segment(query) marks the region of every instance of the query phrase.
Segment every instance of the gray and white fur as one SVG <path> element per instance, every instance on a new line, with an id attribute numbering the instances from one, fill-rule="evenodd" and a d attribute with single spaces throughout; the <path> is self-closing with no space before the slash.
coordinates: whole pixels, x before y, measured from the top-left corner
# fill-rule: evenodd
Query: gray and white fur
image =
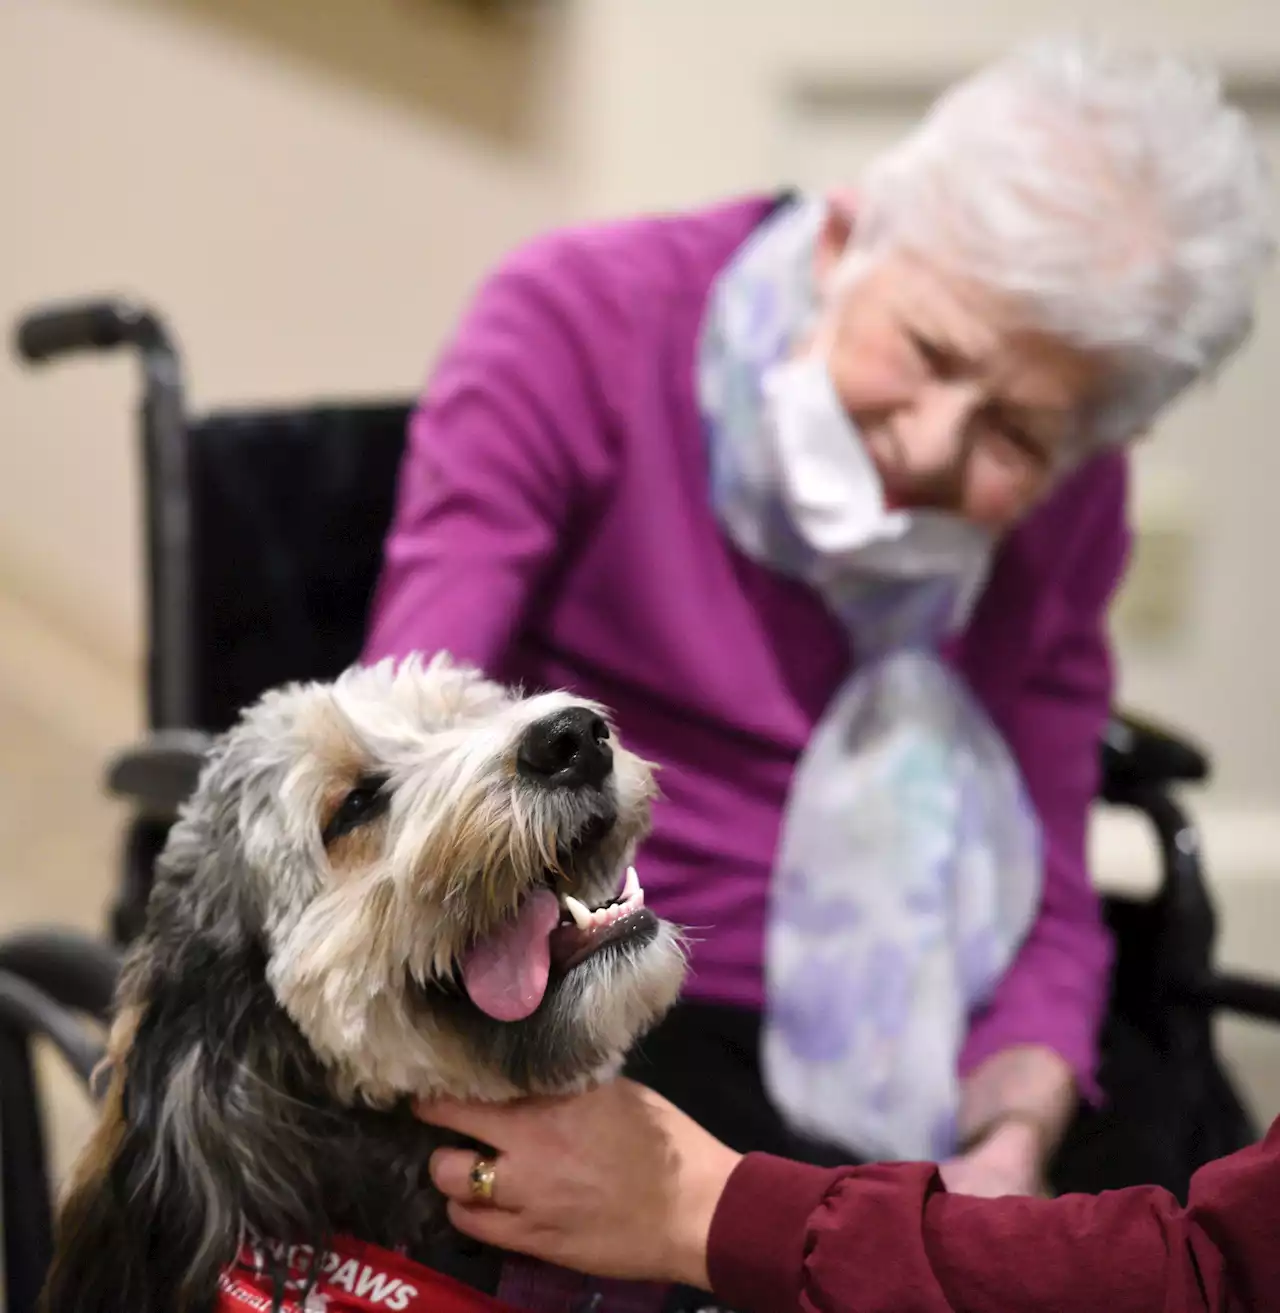
<path id="1" fill-rule="evenodd" d="M 171 1313 L 212 1307 L 218 1277 L 248 1236 L 317 1246 L 338 1233 L 423 1254 L 447 1223 L 425 1165 L 444 1134 L 414 1118 L 409 1103 L 420 1095 L 495 1100 L 576 1090 L 617 1071 L 628 1049 L 675 1001 L 685 970 L 679 934 L 651 915 L 639 933 L 554 976 L 541 1003 L 525 1021 L 498 1022 L 473 1005 L 457 975 L 461 956 L 542 884 L 594 908 L 611 900 L 647 829 L 655 790 L 651 768 L 621 745 L 600 708 L 558 692 L 525 699 L 443 656 L 352 669 L 332 683 L 294 685 L 269 693 L 218 741 L 160 859 L 144 932 L 130 953 L 120 985 L 107 1062 L 109 1081 L 103 1114 L 59 1211 L 56 1259 L 45 1291 L 44 1313 Z M 590 715 L 609 764 L 589 780 L 552 780 L 521 769 L 521 748 L 534 728 L 565 712 Z"/>

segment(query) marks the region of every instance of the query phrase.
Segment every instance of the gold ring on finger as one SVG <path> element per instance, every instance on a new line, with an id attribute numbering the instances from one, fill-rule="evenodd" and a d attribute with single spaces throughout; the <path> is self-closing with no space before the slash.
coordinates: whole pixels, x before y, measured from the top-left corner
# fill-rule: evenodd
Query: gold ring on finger
<path id="1" fill-rule="evenodd" d="M 469 1174 L 469 1183 L 471 1196 L 474 1201 L 480 1203 L 492 1203 L 496 1176 L 496 1164 L 493 1159 L 479 1154 Z"/>

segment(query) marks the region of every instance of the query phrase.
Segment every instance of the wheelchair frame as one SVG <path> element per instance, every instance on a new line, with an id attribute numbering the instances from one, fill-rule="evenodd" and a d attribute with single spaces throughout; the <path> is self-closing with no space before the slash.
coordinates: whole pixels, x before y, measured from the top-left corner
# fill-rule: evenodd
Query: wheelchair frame
<path id="1" fill-rule="evenodd" d="M 31 1059 L 32 1040 L 47 1037 L 86 1083 L 103 1051 L 69 1020 L 74 1012 L 105 1022 L 123 947 L 136 931 L 150 881 L 150 865 L 179 805 L 191 791 L 210 739 L 193 725 L 192 531 L 187 411 L 178 348 L 164 322 L 151 309 L 115 299 L 49 304 L 24 315 L 16 326 L 15 349 L 22 360 L 35 365 L 75 353 L 127 347 L 136 350 L 143 370 L 140 418 L 146 562 L 146 703 L 149 732 L 144 742 L 119 752 L 106 767 L 106 789 L 136 809 L 126 846 L 123 877 L 112 917 L 111 944 L 59 932 L 32 932 L 0 940 L 0 1143 L 2 1150 L 6 1280 L 10 1313 L 28 1313 L 34 1306 L 51 1247 L 51 1214 L 42 1119 Z M 1194 744 L 1138 717 L 1115 711 L 1101 742 L 1102 802 L 1141 811 L 1151 824 L 1162 861 L 1161 887 L 1151 900 L 1107 899 L 1113 926 L 1132 922 L 1158 949 L 1136 967 L 1151 1016 L 1178 1017 L 1179 1061 L 1198 1071 L 1216 1067 L 1211 1020 L 1216 1009 L 1280 1023 L 1280 986 L 1252 976 L 1215 970 L 1216 914 L 1203 877 L 1199 839 L 1192 819 L 1174 795 L 1175 786 L 1207 779 L 1210 759 Z"/>

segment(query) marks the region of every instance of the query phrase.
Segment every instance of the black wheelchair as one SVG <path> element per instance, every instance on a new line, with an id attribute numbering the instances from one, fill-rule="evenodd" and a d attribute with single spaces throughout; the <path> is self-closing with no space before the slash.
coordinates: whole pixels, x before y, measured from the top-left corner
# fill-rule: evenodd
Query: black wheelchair
<path id="1" fill-rule="evenodd" d="M 265 689 L 292 679 L 330 678 L 357 658 L 392 509 L 409 408 L 406 400 L 221 411 L 194 418 L 186 412 L 179 353 L 163 321 L 146 307 L 108 300 L 41 306 L 19 321 L 14 345 L 22 359 L 35 364 L 77 352 L 127 347 L 137 352 L 144 373 L 140 425 L 145 521 L 148 737 L 108 763 L 105 787 L 130 807 L 108 932 L 102 940 L 40 929 L 0 939 L 0 1151 L 8 1313 L 32 1310 L 50 1257 L 52 1207 L 41 1106 L 32 1061 L 33 1043 L 49 1042 L 86 1083 L 102 1051 L 101 1039 L 80 1023 L 106 1021 L 121 953 L 141 927 L 155 860 L 179 805 L 192 788 L 208 742 Z M 1103 767 L 1100 803 L 1137 810 L 1148 819 L 1161 859 L 1161 884 L 1150 899 L 1110 897 L 1104 906 L 1118 948 L 1101 1076 L 1109 1100 L 1102 1110 L 1081 1114 L 1071 1131 L 1072 1161 L 1096 1189 L 1151 1181 L 1184 1198 L 1190 1175 L 1205 1162 L 1248 1145 L 1259 1135 L 1216 1051 L 1212 1020 L 1219 1010 L 1280 1022 L 1280 986 L 1215 969 L 1216 917 L 1203 877 L 1196 827 L 1174 794 L 1178 786 L 1207 779 L 1211 765 L 1204 751 L 1180 737 L 1117 709 L 1099 746 Z M 1069 1176 L 1054 1183 L 1061 1190 L 1077 1188 Z"/>

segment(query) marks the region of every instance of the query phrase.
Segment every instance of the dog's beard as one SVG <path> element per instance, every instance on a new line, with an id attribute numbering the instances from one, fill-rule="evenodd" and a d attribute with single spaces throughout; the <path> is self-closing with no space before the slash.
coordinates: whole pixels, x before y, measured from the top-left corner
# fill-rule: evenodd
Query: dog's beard
<path id="1" fill-rule="evenodd" d="M 507 886 L 519 891 L 495 918 L 491 899 L 472 911 L 465 903 L 469 887 L 460 882 L 453 891 L 448 951 L 440 953 L 442 916 L 430 901 L 405 899 L 392 881 L 370 889 L 340 889 L 308 909 L 274 955 L 269 976 L 277 995 L 330 1070 L 339 1098 L 386 1106 L 405 1094 L 503 1100 L 526 1094 L 568 1092 L 611 1073 L 639 1034 L 672 1004 L 683 976 L 682 946 L 674 930 L 649 911 L 631 860 L 648 815 L 646 795 L 619 809 L 614 803 L 570 829 L 545 863 L 507 874 Z"/>
<path id="2" fill-rule="evenodd" d="M 682 943 L 671 927 L 643 906 L 643 892 L 632 867 L 621 895 L 592 911 L 580 904 L 576 912 L 563 908 L 563 901 L 544 888 L 531 895 L 546 907 L 545 920 L 534 928 L 540 934 L 551 925 L 538 951 L 549 958 L 546 989 L 539 994 L 537 1006 L 518 1022 L 504 1021 L 478 999 L 474 981 L 469 985 L 462 970 L 448 981 L 410 982 L 410 1001 L 425 1021 L 463 1035 L 474 1061 L 486 1072 L 502 1074 L 513 1093 L 560 1093 L 575 1090 L 614 1073 L 634 1040 L 673 1003 L 684 968 Z M 494 1089 L 480 1098 L 510 1097 Z"/>

